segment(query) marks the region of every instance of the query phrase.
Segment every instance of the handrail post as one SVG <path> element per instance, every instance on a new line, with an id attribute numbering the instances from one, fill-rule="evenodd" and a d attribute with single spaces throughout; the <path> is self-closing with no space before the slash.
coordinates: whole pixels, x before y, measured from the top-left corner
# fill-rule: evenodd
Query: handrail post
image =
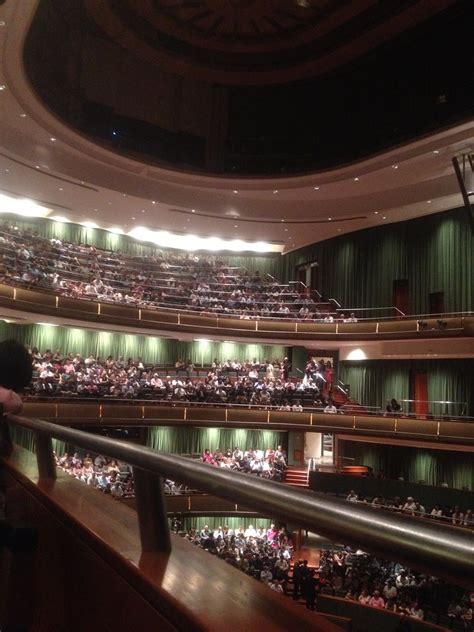
<path id="1" fill-rule="evenodd" d="M 153 551 L 169 552 L 171 548 L 170 532 L 166 509 L 163 482 L 161 477 L 135 466 L 133 469 L 135 493 L 142 551 L 146 552 Z"/>
<path id="2" fill-rule="evenodd" d="M 39 478 L 42 479 L 56 479 L 56 468 L 54 460 L 52 442 L 51 436 L 43 432 L 35 432 L 35 437 L 36 453 Z"/>

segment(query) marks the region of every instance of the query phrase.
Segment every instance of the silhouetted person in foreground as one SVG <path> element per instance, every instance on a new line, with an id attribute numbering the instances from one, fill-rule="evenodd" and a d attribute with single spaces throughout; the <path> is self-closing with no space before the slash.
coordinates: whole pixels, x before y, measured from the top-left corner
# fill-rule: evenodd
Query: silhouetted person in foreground
<path id="1" fill-rule="evenodd" d="M 20 343 L 14 340 L 0 341 L 0 415 L 11 414 L 17 414 L 21 412 L 23 404 L 19 394 L 31 381 L 33 372 L 31 357 L 26 348 Z M 0 455 L 7 456 L 10 454 L 12 448 L 8 425 L 0 418 Z"/>

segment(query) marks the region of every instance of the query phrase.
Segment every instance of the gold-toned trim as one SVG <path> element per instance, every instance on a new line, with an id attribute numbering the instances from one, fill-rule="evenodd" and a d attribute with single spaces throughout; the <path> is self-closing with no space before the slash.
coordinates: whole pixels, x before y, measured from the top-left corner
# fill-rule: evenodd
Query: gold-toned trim
<path id="1" fill-rule="evenodd" d="M 310 416 L 310 425 L 313 425 L 313 414 L 311 411 Z"/>
<path id="2" fill-rule="evenodd" d="M 295 333 L 298 333 L 298 322 L 295 322 Z"/>
<path id="3" fill-rule="evenodd" d="M 267 410 L 267 423 L 270 423 L 270 410 Z"/>
<path id="4" fill-rule="evenodd" d="M 183 417 L 184 421 L 187 421 L 187 408 L 184 408 L 184 412 Z"/>
<path id="5" fill-rule="evenodd" d="M 15 288 L 17 287 L 13 288 L 13 300 L 16 300 L 17 288 Z"/>
<path id="6" fill-rule="evenodd" d="M 339 332 L 338 333 L 339 324 L 340 323 L 336 322 L 336 329 L 335 333 L 338 334 Z"/>
<path id="7" fill-rule="evenodd" d="M 376 327 L 376 332 L 374 333 L 378 334 L 379 332 L 379 323 L 377 320 Z"/>
<path id="8" fill-rule="evenodd" d="M 102 304 L 98 303 L 97 312 L 98 315 L 101 315 L 101 305 Z"/>
<path id="9" fill-rule="evenodd" d="M 225 408 L 225 422 L 228 422 L 228 410 L 229 409 Z"/>
<path id="10" fill-rule="evenodd" d="M 140 307 L 138 311 L 138 316 L 139 320 L 142 320 L 142 310 Z"/>
<path id="11" fill-rule="evenodd" d="M 59 297 L 57 296 L 55 296 L 55 307 L 58 308 L 59 306 Z"/>

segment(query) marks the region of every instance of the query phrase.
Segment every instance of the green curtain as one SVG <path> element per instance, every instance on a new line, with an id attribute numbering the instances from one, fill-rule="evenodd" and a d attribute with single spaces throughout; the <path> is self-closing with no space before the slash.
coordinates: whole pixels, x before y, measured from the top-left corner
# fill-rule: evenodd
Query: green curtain
<path id="1" fill-rule="evenodd" d="M 36 452 L 35 437 L 32 430 L 13 424 L 9 424 L 10 430 L 10 435 L 13 442 L 21 447 L 34 453 Z M 66 443 L 60 440 L 52 438 L 52 444 L 53 450 L 58 456 L 62 455 L 67 451 L 71 452 L 76 451 L 70 446 L 66 445 Z"/>
<path id="2" fill-rule="evenodd" d="M 431 404 L 429 411 L 436 415 L 442 414 L 459 416 L 461 415 L 474 416 L 474 359 L 447 359 L 445 360 L 416 360 L 412 361 L 380 360 L 351 362 L 345 361 L 339 363 L 338 378 L 350 386 L 351 398 L 365 406 L 378 406 L 384 409 L 388 401 L 393 397 L 399 401 L 410 399 L 410 370 L 421 370 L 427 372 L 428 399 L 434 402 L 455 402 L 455 404 Z M 405 411 L 409 410 L 408 405 L 401 402 Z"/>
<path id="3" fill-rule="evenodd" d="M 89 228 L 73 223 L 62 223 L 47 219 L 36 218 L 30 220 L 12 214 L 8 219 L 9 223 L 17 226 L 22 230 L 29 230 L 41 237 L 49 239 L 54 238 L 73 243 L 92 245 L 103 250 L 120 251 L 132 255 L 153 255 L 160 251 L 172 251 L 171 249 L 159 248 L 152 244 L 143 243 L 125 235 L 119 235 L 101 229 Z M 218 252 L 216 256 L 230 266 L 243 267 L 251 271 L 258 271 L 262 274 L 270 274 L 277 277 L 280 270 L 280 263 L 281 255 L 277 253 L 240 255 L 234 255 Z M 183 251 L 174 251 L 180 253 Z"/>
<path id="4" fill-rule="evenodd" d="M 183 526 L 183 530 L 188 530 L 192 528 L 200 530 L 206 525 L 211 529 L 214 530 L 221 526 L 226 525 L 235 531 L 240 527 L 246 529 L 249 525 L 253 525 L 256 528 L 262 528 L 266 530 L 270 527 L 271 521 L 265 518 L 225 516 L 210 516 L 208 517 L 184 517 L 182 520 Z"/>
<path id="5" fill-rule="evenodd" d="M 423 314 L 429 312 L 429 293 L 444 292 L 445 311 L 472 311 L 474 307 L 473 279 L 474 275 L 474 241 L 472 228 L 464 208 L 454 210 L 395 224 L 368 229 L 317 243 L 282 256 L 280 277 L 286 281 L 295 279 L 297 266 L 311 262 L 318 262 L 322 293 L 327 298 L 336 298 L 345 308 L 384 307 L 391 306 L 393 302 L 393 280 L 408 279 L 411 314 Z"/>
<path id="6" fill-rule="evenodd" d="M 472 454 L 467 452 L 435 450 L 372 444 L 360 442 L 343 441 L 341 444 L 342 456 L 353 458 L 353 464 L 371 466 L 376 475 L 382 469 L 389 478 L 397 478 L 402 477 L 407 481 L 416 483 L 422 479 L 431 485 L 440 485 L 445 482 L 451 487 L 460 489 L 465 486 L 474 491 L 474 467 Z"/>
<path id="7" fill-rule="evenodd" d="M 174 427 L 152 427 L 148 429 L 147 446 L 157 450 L 178 454 L 200 454 L 207 448 L 211 450 L 239 447 L 244 450 L 248 448 L 262 449 L 275 448 L 280 445 L 287 449 L 287 432 L 282 432 L 265 430 L 213 428 L 189 428 L 176 426 Z"/>
<path id="8" fill-rule="evenodd" d="M 384 411 L 389 399 L 394 398 L 400 401 L 409 398 L 409 362 L 381 361 L 346 362 L 339 362 L 338 378 L 350 387 L 350 395 L 353 400 L 365 406 L 379 407 Z"/>
<path id="9" fill-rule="evenodd" d="M 110 355 L 116 358 L 121 356 L 137 358 L 141 357 L 144 362 L 154 362 L 162 364 L 174 363 L 179 358 L 186 360 L 190 359 L 197 365 L 210 365 L 215 357 L 219 360 L 235 359 L 242 361 L 255 358 L 259 361 L 283 359 L 288 353 L 287 347 L 276 345 L 243 344 L 234 342 L 202 341 L 187 342 L 160 338 L 155 336 L 125 334 L 103 331 L 97 331 L 68 327 L 58 327 L 46 325 L 19 325 L 0 322 L 0 339 L 12 338 L 30 347 L 37 347 L 41 351 L 58 349 L 64 353 L 80 353 L 85 357 L 92 354 L 103 359 Z"/>
<path id="10" fill-rule="evenodd" d="M 456 402 L 452 404 L 437 404 L 432 406 L 432 412 L 436 414 L 459 415 L 463 414 L 474 417 L 474 360 L 448 360 L 429 362 L 424 362 L 427 372 L 428 396 L 429 400 L 448 402 Z"/>

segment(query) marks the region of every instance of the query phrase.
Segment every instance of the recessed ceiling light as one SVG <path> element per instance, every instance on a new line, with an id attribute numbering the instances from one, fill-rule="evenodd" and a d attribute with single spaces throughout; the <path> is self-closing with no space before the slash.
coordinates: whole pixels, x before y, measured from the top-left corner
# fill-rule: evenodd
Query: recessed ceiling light
<path id="1" fill-rule="evenodd" d="M 7 86 L 4 84 L 0 84 L 0 91 L 4 91 L 5 90 Z"/>
<path id="2" fill-rule="evenodd" d="M 314 189 L 314 190 L 318 190 L 321 188 L 319 186 L 315 186 Z"/>
<path id="3" fill-rule="evenodd" d="M 81 184 L 83 185 L 86 183 L 83 181 L 81 181 Z"/>
<path id="4" fill-rule="evenodd" d="M 433 201 L 429 200 L 427 202 L 428 204 L 432 204 L 430 203 Z"/>
<path id="5" fill-rule="evenodd" d="M 234 225 L 234 228 L 238 228 L 238 225 Z"/>
<path id="6" fill-rule="evenodd" d="M 236 194 L 239 192 L 237 190 L 233 190 L 233 193 Z"/>
<path id="7" fill-rule="evenodd" d="M 63 191 L 63 188 L 61 187 L 60 186 L 59 191 Z"/>
<path id="8" fill-rule="evenodd" d="M 122 196 L 123 197 L 127 197 L 127 194 L 123 193 Z"/>
<path id="9" fill-rule="evenodd" d="M 39 165 L 35 165 L 36 170 L 37 169 L 40 169 L 40 166 Z"/>
<path id="10" fill-rule="evenodd" d="M 328 221 L 332 221 L 332 218 L 330 217 L 328 217 Z"/>
<path id="11" fill-rule="evenodd" d="M 285 221 L 285 219 L 281 219 L 281 222 L 284 223 Z"/>
<path id="12" fill-rule="evenodd" d="M 157 203 L 156 202 L 155 200 L 152 200 L 152 203 L 153 205 Z"/>
<path id="13" fill-rule="evenodd" d="M 20 113 L 19 117 L 20 116 L 21 118 L 25 118 L 28 116 L 24 113 Z"/>
<path id="14" fill-rule="evenodd" d="M 144 209 L 142 209 L 141 212 L 144 213 L 147 211 Z"/>
<path id="15" fill-rule="evenodd" d="M 5 168 L 5 172 L 9 173 L 10 170 L 7 168 Z"/>
<path id="16" fill-rule="evenodd" d="M 7 23 L 3 20 L 0 20 L 0 27 L 4 27 L 6 24 Z"/>
<path id="17" fill-rule="evenodd" d="M 194 213 L 196 212 L 195 209 L 191 209 L 191 212 Z"/>
<path id="18" fill-rule="evenodd" d="M 374 211 L 374 215 L 375 213 L 377 216 L 378 212 L 379 211 Z"/>
<path id="19" fill-rule="evenodd" d="M 386 216 L 383 216 L 382 219 L 385 220 L 386 218 Z"/>
<path id="20" fill-rule="evenodd" d="M 133 216 L 133 217 L 130 218 L 133 220 L 135 220 L 137 218 Z"/>
<path id="21" fill-rule="evenodd" d="M 359 177 L 355 177 L 354 180 L 356 182 L 360 181 L 359 180 Z"/>
<path id="22" fill-rule="evenodd" d="M 188 218 L 187 221 L 188 222 L 192 221 Z"/>
<path id="23" fill-rule="evenodd" d="M 287 231 L 288 233 L 288 229 L 287 228 L 284 229 L 286 233 Z"/>
<path id="24" fill-rule="evenodd" d="M 278 192 L 278 190 L 273 190 L 273 194 L 277 194 Z"/>
<path id="25" fill-rule="evenodd" d="M 55 142 L 57 139 L 54 137 L 50 137 L 50 141 L 53 142 Z"/>
<path id="26" fill-rule="evenodd" d="M 398 169 L 398 164 L 393 164 L 392 167 L 394 169 Z"/>
<path id="27" fill-rule="evenodd" d="M 439 154 L 439 150 L 434 150 L 433 153 L 435 154 Z"/>

